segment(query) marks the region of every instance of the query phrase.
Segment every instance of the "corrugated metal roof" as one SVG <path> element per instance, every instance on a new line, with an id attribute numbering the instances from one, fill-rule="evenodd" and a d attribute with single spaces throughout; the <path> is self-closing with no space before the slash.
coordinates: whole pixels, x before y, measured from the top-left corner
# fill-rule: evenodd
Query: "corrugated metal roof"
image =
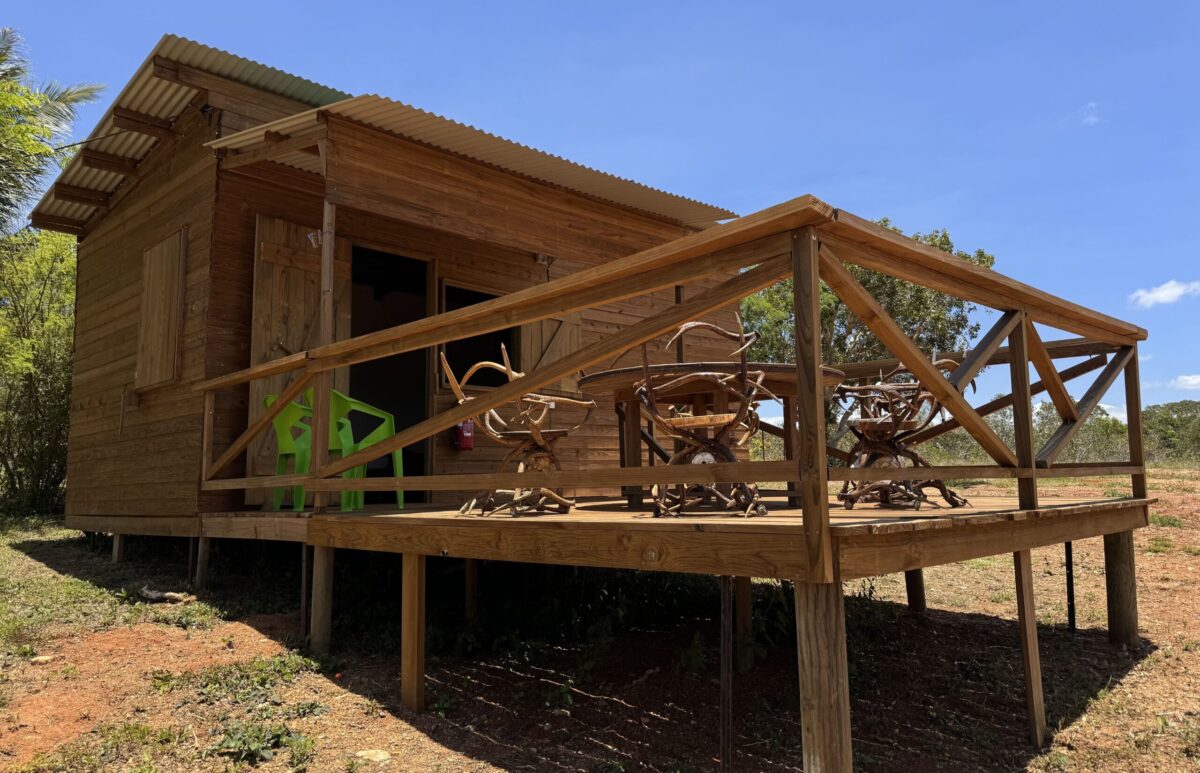
<path id="1" fill-rule="evenodd" d="M 212 147 L 238 151 L 261 143 L 267 130 L 290 135 L 316 124 L 320 113 L 336 115 L 384 131 L 467 157 L 496 167 L 601 199 L 672 219 L 688 225 L 705 228 L 717 221 L 737 216 L 731 211 L 657 189 L 576 163 L 569 160 L 498 136 L 407 104 L 375 95 L 361 95 L 284 118 L 208 143 Z M 311 154 L 297 152 L 277 157 L 275 161 L 312 172 L 320 172 L 319 159 Z"/>
<path id="2" fill-rule="evenodd" d="M 117 106 L 156 117 L 174 120 L 196 94 L 196 89 L 155 77 L 152 69 L 155 57 L 160 57 L 315 106 L 346 99 L 349 94 L 221 50 L 169 34 L 163 36 L 89 135 L 83 147 L 136 160 L 142 160 L 157 142 L 155 138 L 141 133 L 117 130 L 112 123 L 113 107 Z M 123 179 L 122 175 L 89 168 L 80 163 L 71 163 L 60 173 L 55 182 L 108 192 L 114 191 Z M 95 207 L 56 199 L 52 186 L 32 211 L 41 215 L 87 221 L 95 211 Z"/>
<path id="3" fill-rule="evenodd" d="M 552 184 L 702 228 L 736 215 L 728 210 L 669 193 L 549 154 L 403 103 L 373 95 L 357 97 L 259 63 L 177 36 L 165 34 L 89 135 L 86 148 L 141 161 L 158 141 L 153 136 L 115 129 L 111 118 L 115 106 L 174 121 L 196 94 L 195 88 L 154 77 L 153 60 L 161 57 L 317 107 L 358 122 Z M 267 129 L 289 134 L 316 121 L 316 110 L 304 112 L 218 140 L 213 146 L 235 149 L 259 142 Z M 72 163 L 60 173 L 56 182 L 112 193 L 124 179 L 121 175 Z M 50 188 L 32 212 L 43 216 L 86 221 L 97 211 L 94 206 L 58 200 Z M 298 168 L 317 171 L 311 155 L 297 153 L 278 160 Z"/>

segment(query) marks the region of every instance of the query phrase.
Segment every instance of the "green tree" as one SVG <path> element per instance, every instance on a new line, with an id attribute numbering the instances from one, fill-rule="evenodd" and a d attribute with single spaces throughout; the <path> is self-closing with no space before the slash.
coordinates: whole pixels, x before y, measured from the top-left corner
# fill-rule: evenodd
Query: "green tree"
<path id="1" fill-rule="evenodd" d="M 0 232 L 14 231 L 22 210 L 39 194 L 45 175 L 62 156 L 53 144 L 69 133 L 77 106 L 94 99 L 100 87 L 88 84 L 64 86 L 51 82 L 36 86 L 30 83 L 30 67 L 19 35 L 13 29 L 3 28 L 0 32 Z"/>
<path id="2" fill-rule="evenodd" d="M 1145 407 L 1143 414 L 1143 422 L 1146 448 L 1148 456 L 1152 461 L 1171 461 L 1194 460 L 1200 457 L 1200 401 L 1184 400 Z"/>
<path id="3" fill-rule="evenodd" d="M 864 268 L 848 266 L 853 275 L 882 305 L 923 350 L 945 352 L 966 348 L 979 331 L 979 324 L 969 320 L 975 305 L 951 296 Z M 758 331 L 761 337 L 750 354 L 759 361 L 791 362 L 795 356 L 792 282 L 788 279 L 747 298 L 742 302 L 742 316 L 748 328 Z M 824 363 L 831 364 L 887 358 L 893 356 L 822 282 L 820 299 L 822 322 L 822 352 Z M 994 256 L 980 249 L 972 253 L 958 250 L 945 228 L 925 234 L 917 233 L 911 237 L 980 266 L 992 268 Z M 899 232 L 886 218 L 877 222 Z"/>
<path id="4" fill-rule="evenodd" d="M 75 238 L 55 233 L 26 229 L 0 238 L 0 503 L 7 512 L 32 513 L 58 512 L 62 505 L 70 399 L 73 310 L 75 287 Z"/>

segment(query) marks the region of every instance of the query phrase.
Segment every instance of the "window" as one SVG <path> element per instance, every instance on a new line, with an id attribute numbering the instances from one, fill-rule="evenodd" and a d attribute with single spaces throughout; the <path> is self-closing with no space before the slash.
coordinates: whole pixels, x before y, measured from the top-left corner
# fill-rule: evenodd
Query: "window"
<path id="1" fill-rule="evenodd" d="M 510 328 L 448 342 L 445 346 L 446 359 L 457 379 L 461 380 L 469 368 L 480 361 L 486 360 L 501 363 L 501 343 L 505 346 L 514 369 L 520 369 L 518 354 L 518 328 Z M 497 297 L 493 294 L 456 286 L 444 284 L 442 311 L 451 311 L 467 307 Z M 471 387 L 495 387 L 508 383 L 505 373 L 487 368 L 478 372 L 470 381 Z M 444 382 L 445 374 L 441 374 Z"/>
<path id="2" fill-rule="evenodd" d="M 180 230 L 144 251 L 142 257 L 142 292 L 136 368 L 134 383 L 135 389 L 141 390 L 177 381 L 179 377 L 180 346 L 183 320 L 184 289 L 186 274 L 186 230 Z"/>

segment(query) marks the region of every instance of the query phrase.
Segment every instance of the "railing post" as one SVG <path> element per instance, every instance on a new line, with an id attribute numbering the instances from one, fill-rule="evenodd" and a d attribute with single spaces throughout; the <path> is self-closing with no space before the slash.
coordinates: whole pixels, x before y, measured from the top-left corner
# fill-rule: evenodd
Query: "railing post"
<path id="1" fill-rule="evenodd" d="M 1022 323 L 1017 325 L 1009 335 L 1011 387 L 1013 402 L 1014 433 L 1018 466 L 1022 474 L 1018 479 L 1019 506 L 1023 509 L 1032 509 L 1038 507 L 1037 478 L 1033 477 L 1036 460 L 1033 432 L 1033 418 L 1032 401 L 1029 377 L 1029 363 L 1025 315 L 1022 309 Z"/>
<path id="2" fill-rule="evenodd" d="M 822 374 L 819 257 L 819 243 L 816 229 L 810 226 L 793 232 L 791 247 L 793 278 L 797 380 L 795 411 L 798 462 L 800 475 L 798 493 L 802 509 L 807 555 L 807 582 L 833 582 L 827 487 L 824 388 Z"/>
<path id="3" fill-rule="evenodd" d="M 1131 464 L 1142 467 L 1142 472 L 1133 474 L 1131 480 L 1133 497 L 1145 498 L 1147 494 L 1147 482 L 1144 468 L 1145 462 L 1142 417 L 1142 407 L 1140 391 L 1139 355 L 1136 343 L 1133 348 L 1133 354 L 1124 370 L 1129 458 Z"/>

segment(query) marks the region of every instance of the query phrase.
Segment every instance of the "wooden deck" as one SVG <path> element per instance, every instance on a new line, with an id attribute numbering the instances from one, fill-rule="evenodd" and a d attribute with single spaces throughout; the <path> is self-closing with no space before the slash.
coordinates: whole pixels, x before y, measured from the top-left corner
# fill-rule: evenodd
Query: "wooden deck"
<path id="1" fill-rule="evenodd" d="M 621 499 L 582 500 L 572 513 L 520 517 L 461 515 L 453 508 L 414 505 L 402 512 L 382 507 L 354 513 L 241 512 L 201 515 L 199 527 L 202 536 L 300 541 L 319 546 L 454 557 L 587 566 L 799 579 L 805 577 L 804 534 L 800 511 L 780 497 L 769 499 L 770 516 L 747 518 L 715 514 L 656 519 L 647 511 L 631 511 Z M 843 579 L 891 573 L 1104 535 L 1146 525 L 1151 499 L 1104 499 L 1044 498 L 1037 509 L 1020 509 L 1016 497 L 972 497 L 970 506 L 954 509 L 927 505 L 918 511 L 882 509 L 870 504 L 847 510 L 834 500 L 830 505 L 831 530 Z"/>

